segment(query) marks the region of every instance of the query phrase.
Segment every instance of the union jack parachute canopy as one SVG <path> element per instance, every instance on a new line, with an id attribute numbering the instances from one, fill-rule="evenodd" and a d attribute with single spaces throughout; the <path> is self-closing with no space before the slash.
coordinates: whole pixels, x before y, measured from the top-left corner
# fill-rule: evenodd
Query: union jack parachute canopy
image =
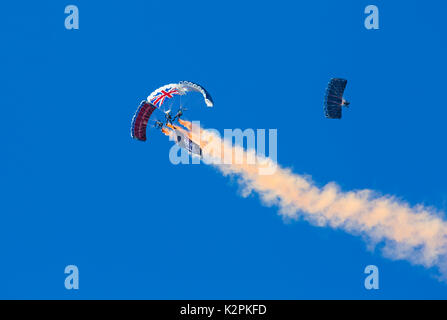
<path id="1" fill-rule="evenodd" d="M 198 84 L 188 81 L 181 81 L 178 83 L 174 83 L 162 86 L 154 91 L 147 97 L 147 101 L 151 103 L 157 107 L 161 107 L 164 102 L 166 98 L 171 99 L 176 95 L 184 95 L 190 92 L 197 92 L 201 93 L 207 106 L 209 107 L 213 107 L 213 100 L 211 96 L 205 88 Z"/>
<path id="2" fill-rule="evenodd" d="M 214 104 L 211 96 L 205 88 L 198 84 L 188 81 L 180 81 L 180 85 L 187 91 L 193 91 L 201 93 L 207 106 L 212 108 Z"/>
<path id="3" fill-rule="evenodd" d="M 149 119 L 156 109 L 161 109 L 162 106 L 168 105 L 168 109 L 175 108 L 173 109 L 182 110 L 183 102 L 179 98 L 186 95 L 190 92 L 200 93 L 207 107 L 213 107 L 214 103 L 212 98 L 208 91 L 199 84 L 188 81 L 181 81 L 178 83 L 173 83 L 162 86 L 151 93 L 147 98 L 147 100 L 141 102 L 132 120 L 131 131 L 131 137 L 141 141 L 147 141 L 146 132 L 148 123 L 155 121 Z M 202 103 L 200 98 L 198 105 Z"/>

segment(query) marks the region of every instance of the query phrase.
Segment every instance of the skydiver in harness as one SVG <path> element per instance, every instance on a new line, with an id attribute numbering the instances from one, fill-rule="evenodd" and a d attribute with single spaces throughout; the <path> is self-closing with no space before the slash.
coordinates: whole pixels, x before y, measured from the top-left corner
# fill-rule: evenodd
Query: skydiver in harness
<path id="1" fill-rule="evenodd" d="M 183 111 L 185 111 L 188 109 L 181 107 L 180 107 L 179 111 L 177 113 L 173 118 L 173 121 L 180 119 L 180 118 L 183 114 Z"/>
<path id="2" fill-rule="evenodd" d="M 350 102 L 344 99 L 342 99 L 342 106 L 348 107 L 349 109 Z"/>
<path id="3" fill-rule="evenodd" d="M 183 110 L 181 108 L 173 118 L 173 122 L 174 121 L 180 118 L 183 114 Z"/>
<path id="4" fill-rule="evenodd" d="M 159 129 L 163 128 L 164 125 L 163 122 L 157 120 L 154 125 L 155 128 Z"/>
<path id="5" fill-rule="evenodd" d="M 175 121 L 175 117 L 173 118 L 171 114 L 171 110 L 169 110 L 165 112 L 165 117 L 166 123 L 168 123 L 172 124 L 173 121 Z"/>

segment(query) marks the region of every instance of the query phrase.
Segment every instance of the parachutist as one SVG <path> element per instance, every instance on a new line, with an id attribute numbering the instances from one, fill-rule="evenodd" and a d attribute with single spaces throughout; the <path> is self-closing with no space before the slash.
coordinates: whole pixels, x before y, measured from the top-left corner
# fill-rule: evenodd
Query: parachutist
<path id="1" fill-rule="evenodd" d="M 180 109 L 174 117 L 174 120 L 178 119 L 183 115 L 183 111 Z"/>
<path id="2" fill-rule="evenodd" d="M 349 107 L 350 103 L 349 101 L 344 100 L 342 106 Z"/>
<path id="3" fill-rule="evenodd" d="M 171 111 L 169 110 L 165 112 L 165 115 L 166 123 L 168 123 L 172 124 L 173 121 L 175 121 L 175 117 L 173 118 L 171 114 Z"/>
<path id="4" fill-rule="evenodd" d="M 181 107 L 180 107 L 179 111 L 177 113 L 173 118 L 173 121 L 180 119 L 181 116 L 183 116 L 183 111 L 188 109 Z"/>
<path id="5" fill-rule="evenodd" d="M 156 128 L 160 129 L 163 128 L 164 125 L 163 122 L 157 120 L 155 123 L 154 127 L 155 125 L 155 129 Z"/>

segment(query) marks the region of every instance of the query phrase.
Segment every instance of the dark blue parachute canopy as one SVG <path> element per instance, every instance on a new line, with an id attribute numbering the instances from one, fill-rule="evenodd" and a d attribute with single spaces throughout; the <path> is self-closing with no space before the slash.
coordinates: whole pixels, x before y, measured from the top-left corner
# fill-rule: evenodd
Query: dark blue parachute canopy
<path id="1" fill-rule="evenodd" d="M 324 103 L 324 110 L 326 118 L 335 119 L 341 119 L 342 115 L 342 106 L 347 105 L 347 104 L 343 98 L 343 94 L 347 84 L 347 80 L 338 78 L 334 78 L 329 81 L 325 96 Z"/>

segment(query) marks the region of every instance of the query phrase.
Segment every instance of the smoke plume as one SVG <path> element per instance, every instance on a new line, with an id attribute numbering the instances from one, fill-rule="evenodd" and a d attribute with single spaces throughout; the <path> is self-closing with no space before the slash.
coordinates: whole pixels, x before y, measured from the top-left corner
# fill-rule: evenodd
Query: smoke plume
<path id="1" fill-rule="evenodd" d="M 264 205 L 279 207 L 279 214 L 287 218 L 296 219 L 301 218 L 317 226 L 343 230 L 351 234 L 363 237 L 371 247 L 380 245 L 383 255 L 394 260 L 406 260 L 413 264 L 430 268 L 434 267 L 438 269 L 443 280 L 447 280 L 447 221 L 443 219 L 443 214 L 432 208 L 420 205 L 413 206 L 390 195 L 381 195 L 371 190 L 342 191 L 336 183 L 331 182 L 319 188 L 309 177 L 297 174 L 286 168 L 281 168 L 269 158 L 257 156 L 255 150 L 245 150 L 240 146 L 234 146 L 213 132 L 201 128 L 200 139 L 204 154 L 204 162 L 211 164 L 225 175 L 235 176 L 243 191 L 245 197 L 253 193 L 258 194 Z M 231 148 L 232 155 L 242 151 L 245 159 L 256 156 L 257 164 L 238 163 L 222 164 L 223 153 L 224 148 Z M 272 174 L 266 175 L 259 174 L 260 168 L 273 167 Z"/>

